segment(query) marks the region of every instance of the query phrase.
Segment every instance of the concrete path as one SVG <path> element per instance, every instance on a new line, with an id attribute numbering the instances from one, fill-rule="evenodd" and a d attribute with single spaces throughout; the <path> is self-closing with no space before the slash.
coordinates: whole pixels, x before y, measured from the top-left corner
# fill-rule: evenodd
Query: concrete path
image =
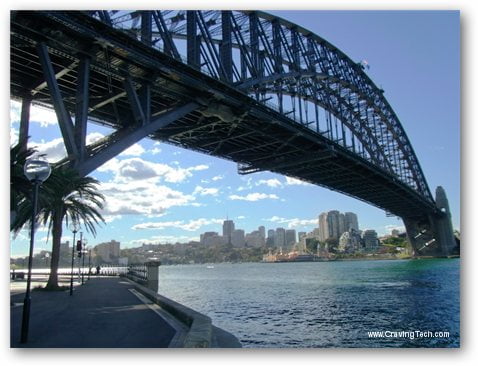
<path id="1" fill-rule="evenodd" d="M 50 347 L 57 348 L 150 348 L 167 347 L 175 337 L 176 329 L 161 316 L 145 304 L 130 290 L 134 287 L 127 281 L 117 277 L 101 277 L 93 278 L 82 286 L 76 286 L 73 296 L 69 296 L 69 291 L 56 292 L 32 291 L 32 296 L 28 344 L 20 344 L 21 320 L 22 316 L 24 293 L 11 292 L 11 347 L 46 348 Z"/>

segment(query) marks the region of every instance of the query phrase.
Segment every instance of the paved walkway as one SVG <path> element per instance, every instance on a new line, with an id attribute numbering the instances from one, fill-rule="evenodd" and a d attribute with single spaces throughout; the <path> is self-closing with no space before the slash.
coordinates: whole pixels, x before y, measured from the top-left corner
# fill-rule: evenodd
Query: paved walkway
<path id="1" fill-rule="evenodd" d="M 134 293 L 132 284 L 125 280 L 117 277 L 101 277 L 93 278 L 81 286 L 76 286 L 73 296 L 69 296 L 69 291 L 56 292 L 32 291 L 31 304 L 30 325 L 28 343 L 19 344 L 24 293 L 11 292 L 11 347 L 52 348 L 150 348 L 167 347 L 175 336 L 176 330 L 166 318 L 143 302 Z"/>

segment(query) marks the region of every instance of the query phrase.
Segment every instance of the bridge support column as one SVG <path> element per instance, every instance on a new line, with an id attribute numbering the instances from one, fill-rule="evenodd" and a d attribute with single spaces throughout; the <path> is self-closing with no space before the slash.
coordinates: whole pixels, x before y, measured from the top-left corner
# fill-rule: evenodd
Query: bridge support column
<path id="1" fill-rule="evenodd" d="M 407 233 L 413 252 L 413 256 L 447 256 L 453 254 L 456 246 L 451 219 L 451 215 L 448 203 L 444 189 L 439 186 L 436 190 L 436 206 L 438 211 L 430 214 L 419 219 L 403 218 Z"/>
<path id="2" fill-rule="evenodd" d="M 442 251 L 448 255 L 452 254 L 454 250 L 456 245 L 456 241 L 454 236 L 452 223 L 451 218 L 451 214 L 448 202 L 445 191 L 442 186 L 438 186 L 436 190 L 436 195 L 435 199 L 437 208 L 442 212 L 442 215 L 435 217 L 434 221 L 437 239 L 442 247 Z"/>

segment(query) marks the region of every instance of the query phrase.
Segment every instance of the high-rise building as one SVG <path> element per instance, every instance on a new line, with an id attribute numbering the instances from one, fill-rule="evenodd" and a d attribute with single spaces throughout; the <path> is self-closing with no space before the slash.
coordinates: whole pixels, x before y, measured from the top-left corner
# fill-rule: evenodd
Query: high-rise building
<path id="1" fill-rule="evenodd" d="M 223 223 L 223 236 L 228 244 L 232 243 L 231 242 L 232 236 L 233 231 L 235 230 L 235 226 L 233 221 L 231 220 L 225 220 Z"/>
<path id="2" fill-rule="evenodd" d="M 377 232 L 374 230 L 364 230 L 362 234 L 362 239 L 364 243 L 365 250 L 370 251 L 374 251 L 378 249 L 379 243 L 377 236 Z"/>
<path id="3" fill-rule="evenodd" d="M 207 246 L 214 246 L 226 244 L 226 238 L 223 236 L 218 235 L 215 233 L 216 235 L 211 235 L 207 236 L 204 240 L 204 244 Z"/>
<path id="4" fill-rule="evenodd" d="M 289 229 L 285 231 L 285 237 L 286 247 L 291 248 L 295 243 L 296 245 L 296 230 L 294 229 Z"/>
<path id="5" fill-rule="evenodd" d="M 202 234 L 200 234 L 200 243 L 202 244 L 206 244 L 206 242 L 209 237 L 218 236 L 218 233 L 216 232 L 206 232 Z"/>
<path id="6" fill-rule="evenodd" d="M 345 224 L 345 215 L 341 213 L 339 213 L 338 220 L 338 238 L 346 231 Z"/>
<path id="7" fill-rule="evenodd" d="M 261 237 L 265 242 L 266 237 L 265 232 L 265 227 L 263 226 L 259 226 L 258 230 Z"/>
<path id="8" fill-rule="evenodd" d="M 345 215 L 336 210 L 332 210 L 330 211 L 321 213 L 319 216 L 319 240 L 323 242 L 329 239 L 339 239 L 342 234 L 347 231 L 351 229 L 358 231 L 358 223 L 357 216 L 353 213 L 346 213 Z"/>
<path id="9" fill-rule="evenodd" d="M 275 238 L 275 246 L 278 247 L 285 247 L 286 243 L 286 232 L 284 228 L 278 228 L 276 229 Z"/>
<path id="10" fill-rule="evenodd" d="M 238 229 L 233 231 L 231 239 L 231 244 L 235 247 L 244 247 L 245 245 L 245 234 L 244 230 L 240 229 Z"/>
<path id="11" fill-rule="evenodd" d="M 323 242 L 329 237 L 329 233 L 327 219 L 327 214 L 328 213 L 324 212 L 319 215 L 318 225 L 319 227 L 319 239 L 322 243 Z"/>
<path id="12" fill-rule="evenodd" d="M 256 230 L 252 232 L 245 235 L 245 241 L 248 247 L 262 247 L 265 245 L 265 241 L 258 230 Z"/>
<path id="13" fill-rule="evenodd" d="M 340 235 L 340 215 L 339 211 L 335 210 L 334 210 L 327 212 L 327 221 L 329 234 L 329 238 L 338 239 L 339 239 Z"/>
<path id="14" fill-rule="evenodd" d="M 356 214 L 352 212 L 345 212 L 345 231 L 349 231 L 349 230 L 353 229 L 356 231 L 360 230 L 359 229 L 358 223 L 358 219 Z"/>

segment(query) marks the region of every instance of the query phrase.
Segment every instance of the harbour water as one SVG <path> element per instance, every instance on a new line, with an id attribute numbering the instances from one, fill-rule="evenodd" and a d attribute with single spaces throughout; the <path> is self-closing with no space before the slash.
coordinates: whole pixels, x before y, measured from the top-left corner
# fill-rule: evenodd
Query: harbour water
<path id="1" fill-rule="evenodd" d="M 255 263 L 160 266 L 159 293 L 211 317 L 215 325 L 236 335 L 244 347 L 267 347 L 276 348 L 307 347 L 460 347 L 460 259 L 429 259 L 425 260 L 390 260 L 293 263 Z M 382 332 L 382 339 L 377 333 L 374 337 L 370 332 Z M 434 332 L 449 332 L 448 336 Z"/>

